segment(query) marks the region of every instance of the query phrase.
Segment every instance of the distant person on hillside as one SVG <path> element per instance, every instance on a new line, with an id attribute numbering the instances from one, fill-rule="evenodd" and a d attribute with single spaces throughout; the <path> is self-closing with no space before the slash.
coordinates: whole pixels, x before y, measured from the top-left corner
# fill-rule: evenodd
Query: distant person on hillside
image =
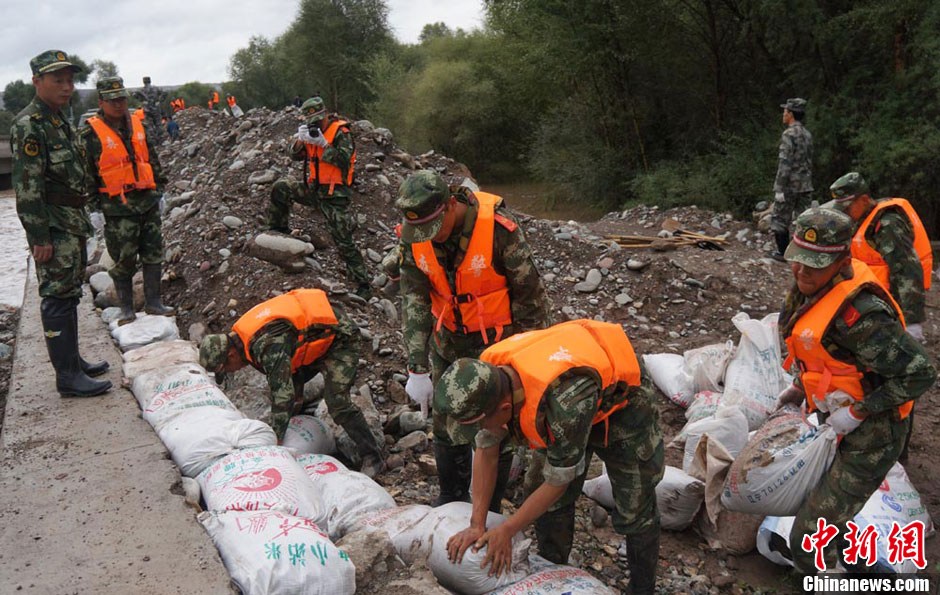
<path id="1" fill-rule="evenodd" d="M 109 362 L 88 363 L 79 354 L 77 308 L 81 295 L 87 261 L 86 238 L 95 234 L 86 207 L 87 174 L 84 166 L 83 153 L 74 130 L 62 110 L 68 104 L 74 90 L 74 72 L 82 72 L 62 50 L 47 50 L 30 60 L 35 97 L 15 118 L 11 127 L 12 181 L 16 196 L 16 208 L 35 262 L 41 300 L 40 312 L 49 358 L 56 374 L 56 388 L 60 395 L 83 397 L 99 395 L 111 389 L 113 383 L 90 378 L 108 372 Z"/>
<path id="2" fill-rule="evenodd" d="M 782 134 L 778 154 L 778 167 L 773 187 L 774 199 L 771 228 L 775 241 L 775 250 L 770 254 L 773 259 L 783 262 L 786 249 L 790 241 L 790 228 L 794 215 L 809 206 L 813 189 L 812 176 L 813 144 L 812 134 L 804 127 L 806 100 L 799 98 L 791 98 L 780 106 L 783 110 L 782 122 L 787 127 Z"/>
<path id="3" fill-rule="evenodd" d="M 162 104 L 166 96 L 165 92 L 151 84 L 151 78 L 146 75 L 143 79 L 144 87 L 139 91 L 135 92 L 133 95 L 143 102 L 143 108 L 151 130 L 152 140 L 155 145 L 159 146 L 163 139 L 163 129 L 161 121 L 163 114 Z"/>
<path id="4" fill-rule="evenodd" d="M 322 98 L 314 97 L 304 102 L 301 108 L 305 123 L 299 127 L 289 148 L 291 159 L 304 161 L 304 175 L 302 180 L 282 178 L 274 183 L 267 215 L 267 226 L 274 231 L 289 234 L 289 215 L 292 202 L 318 207 L 325 219 L 333 241 L 346 264 L 347 276 L 356 286 L 355 292 L 361 297 L 371 297 L 370 279 L 363 257 L 353 237 L 356 224 L 348 212 L 352 191 L 350 187 L 354 173 L 356 153 L 349 123 L 329 115 Z"/>
<path id="5" fill-rule="evenodd" d="M 171 115 L 167 122 L 166 129 L 167 127 L 167 132 L 172 141 L 178 140 L 180 136 L 180 129 L 179 125 Z"/>
<path id="6" fill-rule="evenodd" d="M 303 101 L 300 95 L 296 95 L 293 100 L 293 102 L 292 102 L 295 107 L 300 108 L 302 105 Z"/>

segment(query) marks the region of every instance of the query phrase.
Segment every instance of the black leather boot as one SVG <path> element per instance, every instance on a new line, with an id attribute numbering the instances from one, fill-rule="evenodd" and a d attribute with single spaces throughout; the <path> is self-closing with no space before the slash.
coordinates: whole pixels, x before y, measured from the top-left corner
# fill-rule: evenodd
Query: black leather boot
<path id="1" fill-rule="evenodd" d="M 100 395 L 111 389 L 113 384 L 109 381 L 96 381 L 86 375 L 82 370 L 78 353 L 77 332 L 77 305 L 72 299 L 42 298 L 41 307 L 41 316 L 49 357 L 56 374 L 56 388 L 62 397 L 70 396 L 83 397 Z"/>
<path id="2" fill-rule="evenodd" d="M 434 451 L 439 479 L 440 491 L 438 499 L 431 505 L 435 507 L 455 501 L 469 502 L 469 492 L 472 462 L 470 445 L 449 445 L 434 441 Z"/>
<path id="3" fill-rule="evenodd" d="M 772 258 L 781 262 L 785 262 L 784 254 L 789 244 L 790 236 L 789 232 L 785 231 L 775 231 L 774 234 L 776 248 L 775 252 L 771 254 Z"/>
<path id="4" fill-rule="evenodd" d="M 115 291 L 117 295 L 120 309 L 120 314 L 116 323 L 120 326 L 127 324 L 136 320 L 136 316 L 133 304 L 133 281 L 132 278 L 114 280 Z"/>
<path id="5" fill-rule="evenodd" d="M 535 521 L 534 526 L 538 544 L 538 552 L 540 556 L 556 564 L 567 564 L 574 538 L 575 518 L 575 505 L 572 504 L 563 508 L 545 513 Z"/>
<path id="6" fill-rule="evenodd" d="M 144 264 L 142 268 L 145 299 L 145 312 L 151 315 L 170 316 L 174 316 L 176 312 L 174 308 L 163 305 L 161 301 L 161 287 L 162 265 L 158 264 Z"/>
<path id="7" fill-rule="evenodd" d="M 654 595 L 655 589 L 656 573 L 659 559 L 660 535 L 660 528 L 656 527 L 643 533 L 626 536 L 627 561 L 630 569 L 630 581 L 627 593 L 633 595 Z"/>
<path id="8" fill-rule="evenodd" d="M 81 357 L 79 348 L 79 362 L 82 370 L 87 376 L 92 377 L 99 376 L 105 373 L 109 370 L 109 362 L 103 360 L 98 362 L 92 363 L 88 362 Z M 76 315 L 72 319 L 74 326 L 74 332 L 76 337 L 78 337 L 78 324 L 77 307 L 79 302 L 78 298 L 73 298 L 74 305 L 76 309 Z"/>

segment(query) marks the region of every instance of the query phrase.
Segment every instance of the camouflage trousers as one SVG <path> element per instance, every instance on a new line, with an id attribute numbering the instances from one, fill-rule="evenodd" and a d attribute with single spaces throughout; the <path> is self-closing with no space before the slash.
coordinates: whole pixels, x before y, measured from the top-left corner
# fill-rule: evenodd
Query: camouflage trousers
<path id="1" fill-rule="evenodd" d="M 147 212 L 139 215 L 119 216 L 106 215 L 105 239 L 108 252 L 115 264 L 108 272 L 114 280 L 130 279 L 136 273 L 138 256 L 142 264 L 161 264 L 163 260 L 163 245 L 159 207 L 156 205 Z"/>
<path id="2" fill-rule="evenodd" d="M 832 570 L 849 543 L 843 538 L 846 532 L 845 523 L 852 520 L 879 486 L 899 456 L 910 424 L 910 418 L 898 421 L 895 410 L 870 416 L 855 430 L 842 438 L 830 469 L 809 495 L 797 512 L 790 535 L 790 547 L 797 572 L 809 575 L 816 573 L 813 551 L 805 552 L 801 547 L 803 536 L 816 532 L 818 519 L 822 518 L 839 529 L 841 537 L 832 541 L 824 551 L 827 568 Z"/>
<path id="3" fill-rule="evenodd" d="M 36 263 L 36 270 L 39 286 L 39 295 L 44 298 L 49 297 L 64 299 L 80 298 L 82 294 L 82 285 L 84 281 L 85 269 L 87 265 L 86 238 L 68 233 L 51 227 L 50 232 L 51 243 L 53 247 L 53 255 L 50 260 L 42 264 Z"/>
<path id="4" fill-rule="evenodd" d="M 149 126 L 147 132 L 155 146 L 159 146 L 162 142 L 164 138 L 164 125 L 158 109 L 155 110 L 145 109 L 145 114 L 147 118 Z"/>
<path id="5" fill-rule="evenodd" d="M 812 192 L 794 193 L 784 192 L 782 201 L 775 200 L 773 206 L 770 228 L 772 232 L 789 232 L 793 219 L 809 207 L 812 199 Z"/>
<path id="6" fill-rule="evenodd" d="M 325 219 L 333 241 L 346 265 L 348 278 L 358 284 L 368 284 L 370 280 L 364 260 L 353 236 L 356 225 L 354 220 L 348 215 L 349 197 L 337 195 L 326 197 L 309 190 L 299 180 L 283 178 L 274 183 L 267 215 L 267 224 L 269 228 L 277 230 L 287 230 L 291 206 L 293 202 L 312 207 L 318 207 Z"/>

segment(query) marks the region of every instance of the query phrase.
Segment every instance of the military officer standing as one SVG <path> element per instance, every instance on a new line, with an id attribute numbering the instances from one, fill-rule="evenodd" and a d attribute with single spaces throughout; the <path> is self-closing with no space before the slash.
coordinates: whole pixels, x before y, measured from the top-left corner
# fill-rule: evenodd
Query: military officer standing
<path id="1" fill-rule="evenodd" d="M 163 103 L 166 97 L 165 92 L 161 89 L 152 85 L 150 76 L 145 76 L 143 79 L 143 88 L 135 92 L 135 96 L 143 102 L 143 108 L 145 116 L 148 121 L 153 143 L 158 146 L 162 143 L 163 137 L 163 133 L 161 122 L 163 115 Z"/>
<path id="2" fill-rule="evenodd" d="M 86 173 L 82 149 L 74 131 L 62 110 L 68 104 L 74 90 L 74 73 L 80 71 L 61 50 L 48 50 L 30 60 L 36 96 L 15 118 L 11 130 L 11 145 L 13 157 L 12 175 L 18 216 L 25 230 L 28 244 L 35 261 L 41 299 L 41 316 L 50 360 L 55 370 L 57 391 L 63 396 L 94 396 L 108 391 L 112 385 L 110 381 L 98 381 L 88 377 L 102 374 L 108 370 L 108 362 L 89 364 L 79 355 L 77 307 L 80 299 L 87 258 L 85 247 L 86 239 L 93 231 L 86 208 Z"/>
<path id="3" fill-rule="evenodd" d="M 780 106 L 783 110 L 782 122 L 787 127 L 782 134 L 778 154 L 778 167 L 773 187 L 774 199 L 771 227 L 777 249 L 770 255 L 776 260 L 783 261 L 783 256 L 790 239 L 790 226 L 795 214 L 801 211 L 809 205 L 813 189 L 812 176 L 813 144 L 812 134 L 803 125 L 805 114 L 806 100 L 799 98 L 791 98 Z"/>
<path id="4" fill-rule="evenodd" d="M 175 309 L 162 305 L 161 288 L 163 249 L 159 203 L 166 180 L 154 145 L 151 141 L 152 129 L 139 119 L 131 117 L 127 104 L 128 93 L 120 77 L 106 77 L 97 82 L 99 113 L 88 119 L 85 127 L 80 132 L 85 148 L 88 170 L 88 193 L 97 197 L 97 202 L 106 219 L 105 236 L 108 252 L 115 264 L 109 272 L 114 282 L 120 308 L 119 326 L 136 319 L 133 303 L 133 280 L 139 258 L 142 270 L 145 296 L 145 310 L 147 314 L 169 316 L 175 314 Z"/>

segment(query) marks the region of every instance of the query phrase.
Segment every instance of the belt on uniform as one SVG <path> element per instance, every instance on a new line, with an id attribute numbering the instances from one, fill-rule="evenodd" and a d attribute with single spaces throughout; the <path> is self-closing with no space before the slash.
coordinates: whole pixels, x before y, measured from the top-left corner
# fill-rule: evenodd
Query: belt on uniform
<path id="1" fill-rule="evenodd" d="M 47 204 L 63 206 L 78 207 L 83 207 L 86 203 L 86 197 L 82 195 L 55 193 L 45 193 L 45 201 Z"/>

